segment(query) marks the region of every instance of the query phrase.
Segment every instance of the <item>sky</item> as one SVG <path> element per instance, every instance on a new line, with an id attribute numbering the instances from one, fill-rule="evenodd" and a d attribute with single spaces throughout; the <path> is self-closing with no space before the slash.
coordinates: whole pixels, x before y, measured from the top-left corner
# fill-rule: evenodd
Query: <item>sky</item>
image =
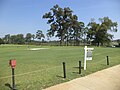
<path id="1" fill-rule="evenodd" d="M 45 13 L 49 12 L 52 7 L 57 4 L 61 7 L 63 8 L 66 7 L 70 7 L 71 10 L 73 10 L 73 14 L 76 14 L 78 17 L 79 21 L 81 21 L 85 23 L 86 26 L 89 22 L 90 22 L 91 18 L 95 18 L 96 22 L 98 22 L 98 19 L 107 16 L 114 22 L 117 22 L 118 24 L 118 32 L 116 33 L 112 32 L 112 33 L 114 36 L 114 40 L 116 39 L 120 39 L 120 0 L 0 0 L 0 37 L 4 37 L 4 35 L 9 34 L 13 35 L 14 34 L 20 34 L 20 33 L 24 34 L 31 33 L 35 34 L 38 29 L 42 30 L 45 35 L 50 27 L 47 23 L 47 21 L 46 19 L 42 19 L 42 17 Z"/>

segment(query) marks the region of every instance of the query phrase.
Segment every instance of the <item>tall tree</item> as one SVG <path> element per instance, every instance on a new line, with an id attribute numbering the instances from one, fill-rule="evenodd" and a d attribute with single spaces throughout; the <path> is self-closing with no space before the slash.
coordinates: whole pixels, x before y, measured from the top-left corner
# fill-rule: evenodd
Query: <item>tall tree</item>
<path id="1" fill-rule="evenodd" d="M 100 23 L 97 23 L 93 21 L 88 24 L 89 28 L 88 33 L 88 35 L 87 35 L 89 39 L 93 39 L 93 43 L 95 43 L 99 46 L 100 45 L 104 45 L 105 43 L 109 44 L 113 37 L 113 35 L 109 33 L 108 32 L 108 31 L 117 32 L 117 22 L 112 22 L 112 20 L 107 17 L 102 18 L 98 19 L 100 20 Z"/>
<path id="2" fill-rule="evenodd" d="M 54 6 L 54 7 L 50 9 L 52 11 L 44 14 L 46 15 L 43 15 L 43 18 L 48 19 L 48 22 L 46 23 L 50 24 L 50 29 L 48 30 L 48 34 L 46 34 L 50 36 L 48 37 L 54 36 L 59 38 L 60 40 L 60 45 L 62 45 L 65 40 L 67 42 L 67 46 L 69 41 L 70 40 L 74 37 L 74 41 L 78 43 L 79 42 L 79 38 L 81 34 L 80 35 L 81 29 L 79 21 L 78 23 L 78 18 L 77 16 L 72 14 L 73 11 L 68 7 L 62 8 L 57 5 Z M 74 32 L 74 35 L 73 34 Z"/>
<path id="3" fill-rule="evenodd" d="M 48 19 L 48 22 L 46 23 L 50 24 L 51 28 L 50 26 L 50 30 L 48 30 L 48 35 L 50 36 L 54 36 L 54 35 L 60 39 L 60 44 L 61 46 L 64 40 L 66 31 L 66 30 L 69 28 L 65 26 L 68 26 L 70 19 L 71 14 L 72 16 L 72 10 L 68 7 L 63 9 L 57 5 L 54 6 L 54 7 L 50 9 L 52 11 L 44 14 L 46 15 L 43 15 L 43 19 L 44 18 Z M 55 34 L 56 32 L 56 36 Z"/>
<path id="4" fill-rule="evenodd" d="M 43 30 L 38 30 L 36 33 L 36 37 L 39 41 L 40 42 L 42 38 L 46 38 L 45 37 L 42 31 Z"/>
<path id="5" fill-rule="evenodd" d="M 74 45 L 79 45 L 79 42 L 83 35 L 84 27 L 84 23 L 82 22 L 78 22 L 78 17 L 75 15 L 73 15 L 71 19 L 71 24 L 72 28 L 71 26 L 73 33 L 72 35 L 74 40 Z"/>
<path id="6" fill-rule="evenodd" d="M 88 40 L 91 45 L 91 42 L 95 41 L 96 35 L 97 30 L 98 32 L 99 26 L 98 28 L 99 24 L 98 24 L 94 21 L 92 21 L 86 26 L 88 26 L 87 37 L 87 42 Z"/>

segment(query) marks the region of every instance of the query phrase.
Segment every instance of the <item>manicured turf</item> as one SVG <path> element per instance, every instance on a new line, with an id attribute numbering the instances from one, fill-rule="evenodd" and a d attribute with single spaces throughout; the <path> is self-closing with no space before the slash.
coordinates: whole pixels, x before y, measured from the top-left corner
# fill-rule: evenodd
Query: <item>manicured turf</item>
<path id="1" fill-rule="evenodd" d="M 17 61 L 17 65 L 15 69 L 15 74 L 16 86 L 18 90 L 39 90 L 56 84 L 74 79 L 75 78 L 84 76 L 103 69 L 119 64 L 120 64 L 120 48 L 109 48 L 97 47 L 93 47 L 95 48 L 93 52 L 93 60 L 91 61 L 87 61 L 87 69 L 86 71 L 82 70 L 82 75 L 79 75 L 78 72 L 78 63 L 80 59 L 82 62 L 82 67 L 83 65 L 84 47 L 73 47 L 75 46 L 67 47 L 53 47 L 55 46 L 50 47 L 30 46 L 30 48 L 50 48 L 48 49 L 34 50 L 30 50 L 26 47 L 28 46 L 16 46 L 12 45 L 10 46 L 1 45 L 0 48 L 0 90 L 9 90 L 9 86 L 5 86 L 5 84 L 11 84 L 11 69 L 8 63 L 10 59 L 16 59 Z M 63 77 L 63 73 L 62 62 L 66 62 L 67 73 L 67 77 L 65 80 Z M 110 66 L 106 65 L 106 57 L 108 54 L 110 61 Z"/>

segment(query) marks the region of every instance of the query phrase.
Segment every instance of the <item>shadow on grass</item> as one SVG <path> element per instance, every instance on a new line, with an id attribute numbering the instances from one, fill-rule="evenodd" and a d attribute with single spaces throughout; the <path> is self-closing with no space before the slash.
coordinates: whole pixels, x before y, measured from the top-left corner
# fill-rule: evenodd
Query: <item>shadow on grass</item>
<path id="1" fill-rule="evenodd" d="M 73 72 L 71 73 L 78 74 L 79 74 L 79 72 Z"/>
<path id="2" fill-rule="evenodd" d="M 11 85 L 8 83 L 6 83 L 5 86 L 10 88 L 12 90 L 13 89 Z"/>
<path id="3" fill-rule="evenodd" d="M 79 67 L 72 67 L 75 68 L 79 69 Z M 81 69 L 84 69 L 84 67 L 81 67 Z"/>
<path id="4" fill-rule="evenodd" d="M 65 78 L 62 76 L 56 75 L 56 77 L 61 78 Z"/>

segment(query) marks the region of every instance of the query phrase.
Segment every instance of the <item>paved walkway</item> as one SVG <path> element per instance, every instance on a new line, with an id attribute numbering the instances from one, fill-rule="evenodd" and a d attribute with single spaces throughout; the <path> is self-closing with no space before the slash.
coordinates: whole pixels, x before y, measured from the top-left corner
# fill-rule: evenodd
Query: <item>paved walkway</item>
<path id="1" fill-rule="evenodd" d="M 113 67 L 100 71 L 99 71 L 90 75 L 80 78 L 75 79 L 68 82 L 56 85 L 46 89 L 44 90 L 120 90 L 120 65 L 118 65 Z"/>

